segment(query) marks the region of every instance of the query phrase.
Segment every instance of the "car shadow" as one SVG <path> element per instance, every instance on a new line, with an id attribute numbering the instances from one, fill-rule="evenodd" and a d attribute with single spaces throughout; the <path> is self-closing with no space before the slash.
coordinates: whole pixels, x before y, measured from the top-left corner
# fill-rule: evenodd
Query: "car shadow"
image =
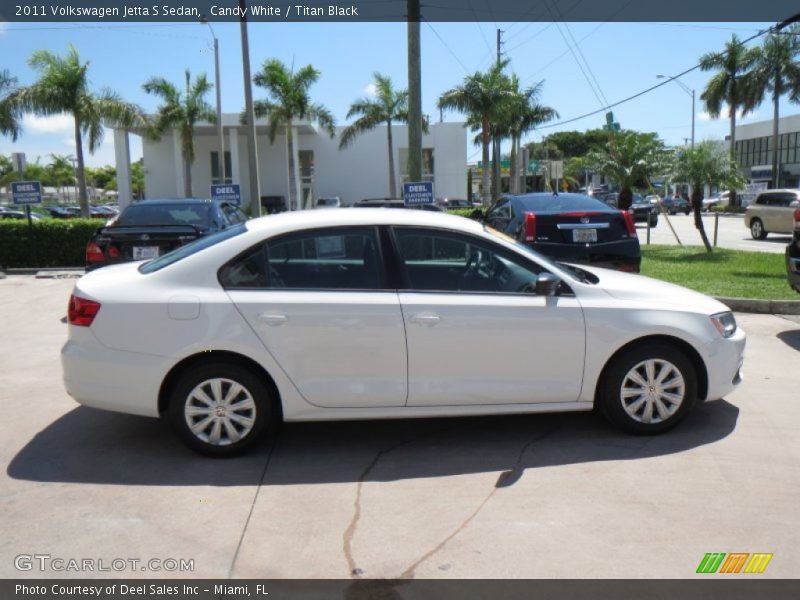
<path id="1" fill-rule="evenodd" d="M 800 329 L 795 329 L 793 330 L 788 330 L 778 333 L 776 337 L 793 349 L 800 352 Z"/>
<path id="2" fill-rule="evenodd" d="M 10 462 L 6 473 L 16 480 L 127 485 L 182 486 L 205 485 L 222 486 L 256 485 L 262 482 L 265 461 L 269 460 L 264 485 L 282 485 L 413 479 L 498 471 L 497 487 L 513 485 L 527 469 L 600 461 L 638 460 L 682 452 L 719 441 L 735 430 L 739 409 L 723 399 L 698 406 L 678 428 L 659 436 L 630 436 L 611 428 L 596 413 L 570 413 L 487 417 L 285 424 L 273 435 L 242 456 L 229 460 L 204 458 L 183 447 L 164 421 L 112 413 L 83 407 L 76 408 L 37 434 Z"/>

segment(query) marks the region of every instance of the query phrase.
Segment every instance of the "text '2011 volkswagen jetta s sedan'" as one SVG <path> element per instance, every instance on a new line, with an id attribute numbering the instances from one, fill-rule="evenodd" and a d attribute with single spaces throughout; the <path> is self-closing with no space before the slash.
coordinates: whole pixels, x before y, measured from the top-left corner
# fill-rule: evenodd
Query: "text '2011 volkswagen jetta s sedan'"
<path id="1" fill-rule="evenodd" d="M 677 425 L 697 401 L 719 399 L 740 383 L 745 335 L 725 305 L 693 291 L 644 277 L 603 269 L 554 263 L 514 239 L 468 219 L 419 211 L 355 209 L 290 213 L 253 220 L 206 237 L 150 261 L 109 266 L 80 278 L 69 301 L 69 336 L 61 355 L 68 394 L 86 406 L 169 419 L 182 439 L 195 450 L 211 455 L 231 455 L 249 446 L 270 423 L 285 421 L 429 417 L 591 410 L 596 404 L 613 424 L 633 433 L 654 434 Z"/>

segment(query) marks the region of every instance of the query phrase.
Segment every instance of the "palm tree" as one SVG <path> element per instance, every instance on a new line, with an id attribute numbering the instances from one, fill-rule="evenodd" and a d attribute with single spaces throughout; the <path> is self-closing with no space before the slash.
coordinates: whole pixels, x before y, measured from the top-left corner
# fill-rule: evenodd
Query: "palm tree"
<path id="1" fill-rule="evenodd" d="M 75 179 L 73 166 L 70 157 L 64 155 L 50 154 L 51 162 L 46 168 L 47 172 L 51 179 L 52 185 L 56 186 L 64 199 L 63 188 L 68 185 L 74 185 Z M 86 172 L 91 174 L 91 169 L 87 167 Z"/>
<path id="2" fill-rule="evenodd" d="M 691 197 L 695 226 L 707 251 L 711 253 L 712 249 L 705 232 L 701 215 L 703 189 L 706 184 L 712 186 L 727 186 L 731 191 L 743 186 L 745 182 L 744 178 L 736 164 L 718 143 L 710 141 L 705 141 L 692 148 L 682 148 L 677 150 L 671 170 L 671 179 L 690 184 L 692 188 Z"/>
<path id="3" fill-rule="evenodd" d="M 11 75 L 7 70 L 0 71 L 0 135 L 9 135 L 15 142 L 21 130 L 18 112 L 12 104 L 8 101 L 7 96 L 16 89 L 17 79 Z"/>
<path id="4" fill-rule="evenodd" d="M 628 210 L 632 204 L 634 186 L 647 186 L 653 177 L 662 173 L 667 163 L 667 154 L 663 144 L 656 134 L 624 131 L 615 136 L 613 144 L 610 140 L 608 149 L 590 154 L 588 162 L 592 170 L 603 174 L 620 187 L 618 206 L 621 210 Z"/>
<path id="5" fill-rule="evenodd" d="M 315 121 L 333 138 L 335 134 L 335 125 L 333 116 L 325 106 L 311 102 L 309 88 L 320 78 L 320 72 L 311 65 L 307 65 L 296 72 L 288 68 L 278 59 L 271 59 L 264 62 L 260 71 L 256 73 L 253 79 L 255 84 L 266 89 L 269 97 L 254 103 L 255 117 L 267 117 L 269 141 L 273 143 L 280 126 L 285 126 L 288 161 L 289 207 L 301 208 L 298 199 L 298 180 L 297 167 L 294 155 L 293 122 L 300 119 Z"/>
<path id="6" fill-rule="evenodd" d="M 350 145 L 357 136 L 385 123 L 387 127 L 387 136 L 389 167 L 389 197 L 393 197 L 398 193 L 396 182 L 392 136 L 392 122 L 408 123 L 408 90 L 395 90 L 389 77 L 376 72 L 373 74 L 376 90 L 375 99 L 363 98 L 352 103 L 347 114 L 348 119 L 354 116 L 359 117 L 353 124 L 345 128 L 341 135 L 339 147 L 343 149 Z M 426 125 L 423 121 L 423 129 L 427 129 Z"/>
<path id="7" fill-rule="evenodd" d="M 497 63 L 486 72 L 478 71 L 471 75 L 467 76 L 461 85 L 444 92 L 440 97 L 437 103 L 439 109 L 454 109 L 467 115 L 473 122 L 480 123 L 482 144 L 482 200 L 485 206 L 489 206 L 491 198 L 489 176 L 489 146 L 492 126 L 497 119 L 499 110 L 505 101 L 512 95 L 509 78 L 503 72 L 509 61 L 505 60 Z"/>
<path id="8" fill-rule="evenodd" d="M 754 72 L 754 100 L 758 105 L 768 92 L 773 102 L 773 125 L 771 146 L 772 150 L 772 187 L 779 187 L 779 154 L 778 131 L 780 98 L 787 94 L 791 102 L 800 103 L 800 63 L 797 59 L 800 55 L 800 26 L 794 25 L 783 32 L 770 34 L 765 40 L 763 46 L 757 50 L 757 65 Z"/>
<path id="9" fill-rule="evenodd" d="M 95 93 L 90 90 L 88 76 L 88 62 L 82 62 L 75 48 L 70 45 L 65 58 L 45 50 L 34 51 L 27 63 L 39 73 L 39 79 L 32 85 L 14 90 L 6 100 L 16 110 L 23 112 L 32 112 L 40 116 L 49 116 L 68 112 L 74 117 L 74 132 L 79 190 L 79 200 L 82 216 L 89 217 L 83 147 L 83 136 L 87 136 L 89 153 L 93 153 L 101 144 L 104 133 L 104 125 L 132 129 L 145 127 L 146 119 L 140 108 L 134 104 L 123 101 L 119 95 L 107 88 Z"/>
<path id="10" fill-rule="evenodd" d="M 700 97 L 705 104 L 706 110 L 712 118 L 719 118 L 724 104 L 727 104 L 730 121 L 730 158 L 735 161 L 735 136 L 736 112 L 741 108 L 744 114 L 754 109 L 758 102 L 754 102 L 752 87 L 752 71 L 758 60 L 758 50 L 754 48 L 747 49 L 737 36 L 733 34 L 730 41 L 725 44 L 725 51 L 706 53 L 700 59 L 700 66 L 703 71 L 717 70 L 716 74 L 710 79 Z M 732 189 L 730 202 L 733 206 L 737 203 L 735 190 Z"/>
<path id="11" fill-rule="evenodd" d="M 506 129 L 509 133 L 511 138 L 511 149 L 510 164 L 511 182 L 510 192 L 519 194 L 517 171 L 517 161 L 522 136 L 533 130 L 536 126 L 558 117 L 557 111 L 550 107 L 538 104 L 544 82 L 539 82 L 533 86 L 522 90 L 519 87 L 518 75 L 514 74 L 510 77 L 512 96 L 505 110 L 504 118 Z"/>
<path id="12" fill-rule="evenodd" d="M 153 127 L 153 133 L 157 136 L 171 129 L 178 129 L 180 137 L 184 174 L 184 197 L 192 197 L 192 187 L 191 168 L 195 158 L 194 145 L 194 128 L 198 121 L 216 122 L 216 111 L 203 97 L 214 87 L 207 79 L 205 73 L 198 75 L 192 84 L 190 71 L 186 69 L 185 74 L 185 89 L 182 93 L 177 87 L 162 77 L 152 77 L 143 86 L 144 91 L 159 97 L 164 101 L 158 108 Z"/>

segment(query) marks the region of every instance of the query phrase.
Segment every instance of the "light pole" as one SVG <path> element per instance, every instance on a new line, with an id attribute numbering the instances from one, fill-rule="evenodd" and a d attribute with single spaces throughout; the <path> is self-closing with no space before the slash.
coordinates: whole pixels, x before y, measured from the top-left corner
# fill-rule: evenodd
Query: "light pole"
<path id="1" fill-rule="evenodd" d="M 221 103 L 220 73 L 219 52 L 219 45 L 218 40 L 212 27 L 206 16 L 202 16 L 200 22 L 208 26 L 212 36 L 215 62 L 215 78 L 216 100 L 217 127 L 218 143 L 219 148 L 218 153 L 218 172 L 220 176 L 220 184 L 226 183 L 225 160 L 224 140 L 223 131 Z"/>
<path id="2" fill-rule="evenodd" d="M 691 147 L 694 148 L 695 140 L 695 90 L 690 88 L 678 79 L 674 77 L 670 77 L 663 75 L 656 75 L 656 78 L 662 79 L 666 78 L 679 85 L 684 92 L 691 96 L 692 103 L 691 110 L 692 119 L 691 132 Z"/>

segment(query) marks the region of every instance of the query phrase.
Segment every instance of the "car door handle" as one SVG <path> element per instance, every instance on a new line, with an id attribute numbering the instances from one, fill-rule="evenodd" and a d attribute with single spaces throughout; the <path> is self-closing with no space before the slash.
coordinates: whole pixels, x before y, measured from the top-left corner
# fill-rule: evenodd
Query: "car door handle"
<path id="1" fill-rule="evenodd" d="M 441 320 L 439 316 L 435 314 L 427 313 L 421 313 L 410 316 L 410 321 L 414 323 L 430 326 L 434 326 Z"/>
<path id="2" fill-rule="evenodd" d="M 273 326 L 279 326 L 284 324 L 288 321 L 288 317 L 286 315 L 274 313 L 263 313 L 259 315 L 259 320 L 267 324 Z"/>

